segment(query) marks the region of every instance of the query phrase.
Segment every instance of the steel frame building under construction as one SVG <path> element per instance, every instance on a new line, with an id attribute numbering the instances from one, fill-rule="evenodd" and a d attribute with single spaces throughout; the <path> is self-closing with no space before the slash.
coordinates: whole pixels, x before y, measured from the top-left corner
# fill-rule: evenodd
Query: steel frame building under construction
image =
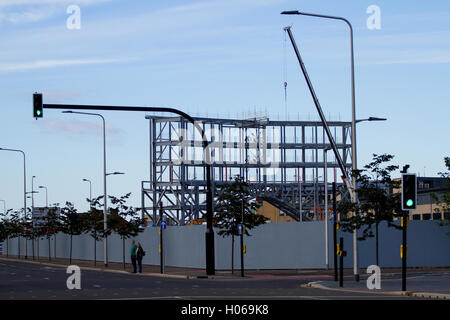
<path id="1" fill-rule="evenodd" d="M 335 181 L 340 195 L 339 199 L 348 199 L 348 193 L 340 178 L 341 174 L 333 152 L 328 153 L 327 162 L 325 166 L 325 151 L 330 145 L 321 122 L 315 121 L 272 121 L 262 116 L 240 120 L 233 119 L 193 118 L 204 130 L 209 143 L 207 151 L 211 157 L 213 196 L 217 197 L 220 190 L 219 186 L 229 182 L 237 174 L 250 183 L 251 191 L 255 198 L 269 202 L 297 221 L 317 220 L 318 207 L 322 209 L 325 197 L 325 187 L 324 178 L 326 165 L 328 182 Z M 149 181 L 142 181 L 142 211 L 154 224 L 158 223 L 161 203 L 166 220 L 173 225 L 185 225 L 196 219 L 202 218 L 206 211 L 206 190 L 205 155 L 201 136 L 193 124 L 180 117 L 165 117 L 154 115 L 146 115 L 149 122 L 150 154 L 150 174 Z M 351 122 L 332 121 L 328 124 L 346 168 L 351 169 Z"/>

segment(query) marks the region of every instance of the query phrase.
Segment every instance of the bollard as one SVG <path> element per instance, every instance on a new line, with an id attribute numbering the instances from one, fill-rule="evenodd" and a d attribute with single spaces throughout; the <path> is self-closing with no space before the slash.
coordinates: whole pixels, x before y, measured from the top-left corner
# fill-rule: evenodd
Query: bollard
<path id="1" fill-rule="evenodd" d="M 343 249 L 344 247 L 343 241 L 343 237 L 340 237 L 339 252 L 340 260 L 340 264 L 339 269 L 340 267 L 339 274 L 339 287 L 343 287 L 343 265 L 344 259 L 343 259 L 346 253 Z"/>
<path id="2" fill-rule="evenodd" d="M 163 239 L 163 230 L 161 225 L 163 220 L 163 205 L 161 201 L 160 204 L 160 226 L 159 230 L 160 238 L 160 251 L 160 273 L 163 274 L 164 272 L 164 258 Z"/>

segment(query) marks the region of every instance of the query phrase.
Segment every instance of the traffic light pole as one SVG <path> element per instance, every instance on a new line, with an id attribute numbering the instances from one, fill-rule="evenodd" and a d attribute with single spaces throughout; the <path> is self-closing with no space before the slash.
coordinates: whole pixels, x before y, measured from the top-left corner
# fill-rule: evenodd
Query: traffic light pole
<path id="1" fill-rule="evenodd" d="M 403 211 L 402 222 L 403 226 L 402 231 L 402 244 L 403 242 L 402 249 L 402 291 L 406 291 L 406 279 L 407 259 L 407 228 L 408 222 L 407 220 L 409 215 L 407 211 Z"/>
<path id="2" fill-rule="evenodd" d="M 213 214 L 213 210 L 211 174 L 211 163 L 209 149 L 208 150 L 209 145 L 203 128 L 189 115 L 177 109 L 165 107 L 148 107 L 126 106 L 110 106 L 88 105 L 77 105 L 55 104 L 43 104 L 42 94 L 36 93 L 33 96 L 33 116 L 39 118 L 43 116 L 43 112 L 36 112 L 36 110 L 49 109 L 82 110 L 118 111 L 149 112 L 165 112 L 178 114 L 194 125 L 194 126 L 201 134 L 203 141 L 203 147 L 205 154 L 206 162 L 205 160 L 207 187 L 206 202 L 207 206 L 206 223 L 207 221 L 205 236 L 206 275 L 215 275 L 215 261 L 214 238 L 214 233 L 212 225 Z"/>
<path id="3" fill-rule="evenodd" d="M 410 165 L 405 165 L 401 171 L 402 175 L 402 193 L 401 197 L 402 205 L 402 215 L 401 219 L 402 231 L 402 244 L 401 248 L 402 268 L 402 291 L 406 291 L 406 284 L 407 262 L 407 231 L 409 216 L 410 209 L 415 209 L 417 204 L 416 199 L 417 201 L 417 185 L 416 178 L 415 174 L 408 174 L 407 171 Z"/>

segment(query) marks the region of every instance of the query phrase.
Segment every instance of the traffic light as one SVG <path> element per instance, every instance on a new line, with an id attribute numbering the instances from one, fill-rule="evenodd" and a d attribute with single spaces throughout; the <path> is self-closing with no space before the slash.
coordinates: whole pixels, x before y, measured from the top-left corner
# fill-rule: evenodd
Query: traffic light
<path id="1" fill-rule="evenodd" d="M 33 117 L 38 118 L 42 118 L 43 116 L 43 105 L 42 94 L 38 93 L 34 93 L 36 94 L 33 94 Z"/>
<path id="2" fill-rule="evenodd" d="M 417 208 L 417 202 L 416 204 L 417 194 L 417 190 L 416 185 L 417 187 L 416 175 L 414 174 L 402 174 L 402 210 L 413 210 Z"/>

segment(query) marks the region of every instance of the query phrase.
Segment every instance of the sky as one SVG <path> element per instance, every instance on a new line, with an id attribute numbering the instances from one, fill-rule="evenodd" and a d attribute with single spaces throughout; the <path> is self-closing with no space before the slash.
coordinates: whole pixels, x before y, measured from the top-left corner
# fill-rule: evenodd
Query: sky
<path id="1" fill-rule="evenodd" d="M 103 195 L 103 176 L 102 123 L 99 117 L 64 114 L 57 110 L 44 109 L 44 117 L 36 121 L 32 116 L 32 93 L 43 92 L 44 103 L 151 106 L 175 107 L 194 116 L 234 118 L 253 115 L 265 115 L 274 120 L 294 119 L 317 120 L 318 116 L 292 48 L 283 30 L 284 26 L 290 26 L 327 120 L 351 121 L 351 89 L 349 28 L 341 21 L 301 16 L 279 15 L 282 10 L 293 10 L 344 17 L 352 23 L 354 31 L 356 97 L 356 118 L 380 117 L 389 119 L 383 122 L 362 122 L 357 125 L 357 144 L 358 168 L 371 161 L 373 154 L 391 153 L 397 166 L 410 165 L 409 172 L 432 177 L 445 170 L 444 157 L 450 155 L 447 143 L 450 133 L 449 83 L 450 65 L 450 1 L 307 0 L 152 0 L 0 0 L 0 148 L 20 149 L 26 153 L 27 191 L 31 191 L 32 177 L 34 175 L 35 206 L 45 206 L 45 191 L 37 186 L 47 186 L 49 204 L 71 201 L 81 212 L 88 209 L 89 184 L 81 179 L 91 179 L 93 196 Z M 108 194 L 118 196 L 131 192 L 130 205 L 141 207 L 141 182 L 149 178 L 149 148 L 148 123 L 144 113 L 102 112 L 106 120 L 107 172 L 120 171 L 125 175 L 108 176 Z M 0 199 L 5 200 L 7 208 L 20 209 L 23 205 L 23 161 L 20 153 L 0 151 Z M 283 85 L 285 80 L 287 84 L 287 104 Z M 374 17 L 373 6 L 380 10 Z"/>

